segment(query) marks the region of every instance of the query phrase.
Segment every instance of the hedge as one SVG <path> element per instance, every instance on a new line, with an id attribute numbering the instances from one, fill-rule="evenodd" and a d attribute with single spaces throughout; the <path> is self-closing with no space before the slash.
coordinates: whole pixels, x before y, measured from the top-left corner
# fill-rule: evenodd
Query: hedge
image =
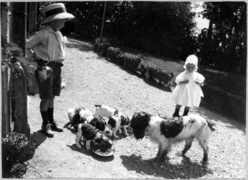
<path id="1" fill-rule="evenodd" d="M 100 41 L 95 41 L 95 50 L 104 56 L 109 60 L 123 67 L 127 70 L 143 78 L 148 81 L 151 81 L 161 87 L 171 90 L 175 84 L 174 80 L 178 72 L 170 72 L 167 67 L 164 69 L 150 62 L 146 59 L 141 57 L 140 55 L 136 55 L 131 53 L 123 52 L 117 47 L 112 47 L 108 42 L 106 46 L 98 42 Z M 244 90 L 242 92 L 236 91 L 235 96 L 232 91 L 231 93 L 225 90 L 228 90 L 220 88 L 212 78 L 220 78 L 219 83 L 223 83 L 227 80 L 225 75 L 225 80 L 220 76 L 213 74 L 207 73 L 206 70 L 204 74 L 209 75 L 205 78 L 207 79 L 206 84 L 203 88 L 204 93 L 204 97 L 202 103 L 203 106 L 214 111 L 231 117 L 240 122 L 246 122 L 246 98 L 243 92 Z M 232 84 L 228 82 L 230 85 L 232 88 Z M 243 90 L 243 84 L 241 88 Z M 230 80 L 230 76 L 228 79 Z"/>

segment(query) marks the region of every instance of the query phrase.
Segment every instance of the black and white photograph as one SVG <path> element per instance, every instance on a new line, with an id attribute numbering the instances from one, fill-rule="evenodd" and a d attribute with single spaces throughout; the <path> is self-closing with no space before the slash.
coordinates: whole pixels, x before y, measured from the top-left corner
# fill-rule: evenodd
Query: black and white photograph
<path id="1" fill-rule="evenodd" d="M 90 1 L 23 1 L 1 0 L 1 76 L 0 100 L 1 122 L 1 161 L 0 172 L 1 178 L 44 179 L 237 179 L 247 179 L 246 127 L 247 109 L 246 104 L 247 88 L 247 1 L 106 1 L 102 0 Z"/>

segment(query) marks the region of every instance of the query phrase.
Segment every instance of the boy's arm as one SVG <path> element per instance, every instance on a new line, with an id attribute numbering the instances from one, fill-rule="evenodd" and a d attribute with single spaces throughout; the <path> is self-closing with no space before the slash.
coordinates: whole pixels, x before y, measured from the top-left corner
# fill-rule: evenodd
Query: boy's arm
<path id="1" fill-rule="evenodd" d="M 36 45 L 41 44 L 46 40 L 46 36 L 45 31 L 44 31 L 40 30 L 42 31 L 36 32 L 37 33 L 26 40 L 26 48 L 29 49 L 33 49 Z"/>
<path id="2" fill-rule="evenodd" d="M 44 35 L 43 37 L 41 32 L 37 32 L 37 33 L 26 40 L 26 51 L 28 58 L 29 61 L 34 61 L 35 59 L 35 55 L 33 49 L 35 46 L 42 43 L 43 40 L 44 42 Z"/>

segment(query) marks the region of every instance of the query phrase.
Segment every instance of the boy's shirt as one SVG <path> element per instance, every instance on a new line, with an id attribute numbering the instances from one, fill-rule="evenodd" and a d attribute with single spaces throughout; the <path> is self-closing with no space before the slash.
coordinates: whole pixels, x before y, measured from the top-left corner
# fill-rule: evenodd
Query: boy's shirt
<path id="1" fill-rule="evenodd" d="M 36 57 L 37 59 L 41 59 L 47 61 L 53 61 L 60 62 L 64 60 L 65 56 L 65 45 L 64 38 L 61 33 L 60 31 L 54 31 L 50 26 L 46 26 L 46 27 L 37 32 L 36 33 L 36 34 L 28 39 L 27 38 L 26 44 L 26 48 L 29 49 L 33 49 Z"/>

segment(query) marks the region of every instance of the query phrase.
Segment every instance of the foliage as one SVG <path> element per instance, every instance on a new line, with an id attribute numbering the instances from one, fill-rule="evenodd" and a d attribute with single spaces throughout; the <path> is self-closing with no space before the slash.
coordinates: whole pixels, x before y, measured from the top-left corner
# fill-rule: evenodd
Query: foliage
<path id="1" fill-rule="evenodd" d="M 196 44 L 196 40 L 192 34 L 192 30 L 195 25 L 193 19 L 195 14 L 191 11 L 190 2 L 147 2 L 125 1 L 111 1 L 106 4 L 105 25 L 103 35 L 112 37 L 117 39 L 121 42 L 133 48 L 145 50 L 149 53 L 164 55 L 179 58 L 183 58 L 194 51 Z M 83 1 L 81 2 L 65 2 L 67 9 L 75 15 L 77 22 L 77 33 L 80 33 L 82 38 L 93 39 L 99 36 L 101 32 L 102 21 L 104 5 L 104 2 L 97 2 Z"/>
<path id="2" fill-rule="evenodd" d="M 39 8 L 37 15 L 37 29 L 40 29 L 42 27 L 41 23 L 42 21 L 45 17 L 45 13 L 44 8 L 49 5 L 55 3 L 54 1 L 48 1 L 50 2 L 46 1 L 48 2 L 38 2 L 38 10 Z"/>
<path id="3" fill-rule="evenodd" d="M 102 19 L 104 2 L 85 1 L 81 1 L 79 2 L 72 2 L 74 3 L 68 2 L 64 2 L 65 6 L 66 4 L 67 11 L 72 13 L 77 21 L 78 32 L 80 33 L 82 39 L 83 38 L 88 39 L 92 39 L 98 35 L 100 34 Z"/>
<path id="4" fill-rule="evenodd" d="M 25 148 L 28 146 L 28 140 L 25 134 L 18 133 L 14 132 L 10 132 L 5 138 L 2 138 L 2 152 L 3 176 L 6 177 L 16 177 L 20 178 L 25 172 L 26 170 L 25 163 L 23 163 L 27 160 L 27 156 L 23 153 Z"/>
<path id="5" fill-rule="evenodd" d="M 194 16 L 194 13 L 190 11 L 190 3 L 184 2 L 124 2 L 120 3 L 118 11 L 119 15 L 115 15 L 115 18 L 113 22 L 116 36 L 122 41 L 134 48 L 142 49 L 149 53 L 164 55 L 168 57 L 182 58 L 194 49 L 194 44 L 191 30 L 195 26 L 192 20 Z"/>
<path id="6" fill-rule="evenodd" d="M 67 11 L 75 15 L 76 28 L 75 33 L 79 33 L 81 38 L 93 40 L 100 35 L 102 26 L 104 3 L 106 3 L 105 21 L 103 35 L 105 37 L 110 37 L 123 45 L 137 50 L 141 50 L 151 54 L 163 56 L 169 58 L 185 60 L 189 54 L 197 54 L 200 59 L 200 63 L 207 66 L 221 70 L 244 74 L 246 73 L 246 54 L 247 44 L 246 39 L 247 33 L 246 25 L 247 7 L 246 2 L 207 2 L 203 3 L 205 9 L 202 13 L 203 17 L 210 20 L 210 29 L 203 29 L 200 35 L 197 38 L 192 31 L 196 28 L 194 20 L 196 14 L 191 10 L 192 2 L 185 2 L 127 1 L 110 1 L 106 2 L 90 1 L 83 1 L 69 2 L 65 2 Z M 40 16 L 44 15 L 44 6 L 50 2 L 44 2 L 40 4 Z"/>
<path id="7" fill-rule="evenodd" d="M 201 33 L 198 40 L 199 41 L 200 53 L 199 53 L 202 58 L 202 64 L 207 65 L 214 68 L 226 71 L 234 72 L 242 74 L 246 74 L 246 57 L 247 43 L 246 39 L 247 35 L 246 22 L 247 13 L 246 15 L 247 7 L 246 2 L 205 2 L 205 9 L 202 14 L 206 18 L 210 19 L 210 26 L 208 30 L 204 29 Z"/>

